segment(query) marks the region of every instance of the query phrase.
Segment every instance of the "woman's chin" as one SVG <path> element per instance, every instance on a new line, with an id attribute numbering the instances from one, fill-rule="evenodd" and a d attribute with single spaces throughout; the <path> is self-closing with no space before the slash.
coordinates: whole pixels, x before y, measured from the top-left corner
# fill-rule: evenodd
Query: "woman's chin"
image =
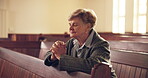
<path id="1" fill-rule="evenodd" d="M 70 33 L 70 37 L 75 38 L 75 35 L 71 34 Z"/>

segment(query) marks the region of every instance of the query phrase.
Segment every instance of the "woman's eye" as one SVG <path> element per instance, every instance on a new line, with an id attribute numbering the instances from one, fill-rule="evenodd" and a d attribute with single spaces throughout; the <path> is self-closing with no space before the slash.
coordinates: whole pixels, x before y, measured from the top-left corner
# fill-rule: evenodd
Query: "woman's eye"
<path id="1" fill-rule="evenodd" d="M 73 24 L 69 23 L 70 26 L 74 26 L 75 27 L 79 25 L 74 23 Z"/>
<path id="2" fill-rule="evenodd" d="M 73 24 L 73 26 L 79 26 L 77 24 Z"/>

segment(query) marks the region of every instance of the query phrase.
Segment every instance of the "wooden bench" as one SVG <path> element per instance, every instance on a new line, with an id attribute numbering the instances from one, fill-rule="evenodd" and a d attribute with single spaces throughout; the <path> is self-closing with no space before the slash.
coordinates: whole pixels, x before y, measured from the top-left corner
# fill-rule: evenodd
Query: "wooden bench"
<path id="1" fill-rule="evenodd" d="M 54 41 L 61 40 L 66 42 L 70 37 L 69 34 L 65 34 L 67 33 L 63 34 L 9 34 L 8 36 L 11 40 L 16 41 L 38 41 L 39 37 L 41 37 L 42 36 L 47 38 L 49 42 L 50 41 Z"/>
<path id="2" fill-rule="evenodd" d="M 14 51 L 15 51 L 25 54 L 30 55 L 35 57 L 39 57 L 40 47 L 40 42 L 36 41 L 0 41 L 0 47 L 2 47 L 13 50 Z"/>
<path id="3" fill-rule="evenodd" d="M 119 78 L 137 78 L 135 77 L 140 78 L 147 78 L 148 74 L 148 53 L 145 53 L 148 51 L 147 46 L 148 44 L 144 43 L 128 42 L 112 41 L 114 42 L 110 42 L 111 48 L 111 62 L 113 66 L 113 68 L 115 71 L 118 77 Z M 97 71 L 101 69 L 96 66 L 95 69 L 96 72 L 93 73 L 100 73 Z M 94 75 L 94 78 L 98 77 L 98 75 Z M 54 42 L 50 42 L 51 44 Z M 141 47 L 141 48 L 139 47 L 140 45 Z M 143 52 L 140 51 L 145 51 Z"/>
<path id="4" fill-rule="evenodd" d="M 10 41 L 12 39 L 8 38 L 0 38 L 0 41 Z"/>
<path id="5" fill-rule="evenodd" d="M 53 66 L 48 67 L 50 66 L 45 66 L 43 62 L 44 61 L 37 58 L 23 54 L 10 50 L 4 48 L 0 48 L 0 78 L 90 78 L 90 76 L 91 75 L 80 72 L 74 72 L 69 74 L 65 71 L 60 71 L 55 68 L 51 67 Z"/>
<path id="6" fill-rule="evenodd" d="M 113 67 L 114 68 L 116 73 L 118 77 L 119 78 L 137 78 L 135 77 L 140 78 L 148 78 L 148 61 L 147 63 L 148 57 L 148 53 L 143 53 L 138 51 L 134 52 L 136 51 L 121 50 L 121 51 L 117 49 L 111 49 L 111 60 Z M 15 63 L 18 63 L 16 61 L 20 62 L 17 65 L 18 65 L 24 61 L 19 61 L 16 59 L 20 59 L 20 58 L 24 59 L 27 58 L 32 59 L 36 59 L 38 58 L 34 58 L 30 56 L 24 57 L 24 58 L 19 54 L 20 55 L 18 55 L 12 51 L 9 51 L 8 50 L 6 57 L 5 55 L 5 59 L 7 57 L 9 59 L 15 59 L 15 60 L 11 61 L 5 60 L 1 58 L 0 67 L 1 65 L 0 69 L 3 69 L 0 71 L 0 72 L 4 72 L 2 70 L 4 69 L 3 67 L 3 65 L 4 61 L 7 65 L 7 63 L 12 61 L 12 63 L 14 62 L 15 65 L 12 66 L 15 66 L 16 65 Z M 34 61 L 32 60 L 30 63 L 30 59 L 27 63 L 25 62 L 29 59 L 25 59 L 27 60 L 23 63 L 26 63 L 25 67 L 26 67 Z M 2 53 L 0 53 L 0 57 L 4 57 L 4 52 Z M 9 71 L 6 66 L 5 68 L 8 73 Z M 8 63 L 8 67 L 11 68 L 12 68 L 10 64 L 10 67 Z M 22 64 L 18 67 L 23 66 L 24 68 L 24 65 Z M 96 67 L 95 69 L 97 70 L 101 70 Z M 32 65 L 31 64 L 30 69 L 32 69 Z M 33 66 L 37 64 L 36 62 L 34 65 L 33 63 Z M 0 52 L 3 50 L 5 49 L 1 49 Z M 51 68 L 51 70 L 55 70 L 53 69 Z M 70 75 L 74 75 L 76 74 L 72 74 Z M 18 70 L 19 69 L 15 70 L 18 71 Z M 43 59 L 42 62 L 43 64 Z M 95 78 L 97 77 L 92 77 Z M 39 72 L 38 70 L 37 72 Z M 97 73 L 96 71 L 95 73 Z M 80 74 L 79 76 L 81 76 Z M 12 52 L 12 55 L 11 53 Z M 14 58 L 15 57 L 17 58 Z"/>
<path id="7" fill-rule="evenodd" d="M 38 41 L 38 38 L 41 36 L 46 37 L 48 40 L 52 42 L 53 41 L 61 40 L 66 42 L 69 38 L 70 39 L 69 33 L 68 35 L 67 33 L 61 34 L 15 34 L 11 33 L 8 35 L 9 39 L 10 39 L 14 41 Z M 117 33 L 105 32 L 98 32 L 101 36 L 107 40 L 118 41 L 123 40 L 130 41 L 143 42 L 147 42 L 148 40 L 148 34 L 144 34 L 130 33 L 121 34 Z"/>
<path id="8" fill-rule="evenodd" d="M 54 68 L 52 67 L 48 67 L 43 64 L 43 60 L 37 59 L 37 58 L 22 54 L 9 50 L 2 48 L 0 48 L 0 77 L 3 78 L 12 78 L 10 77 L 19 78 L 26 78 L 31 77 L 31 78 L 35 77 L 40 78 L 51 78 L 49 77 L 58 78 L 62 77 L 67 78 L 91 78 L 99 78 L 98 75 L 93 77 L 90 76 L 90 75 L 80 72 L 68 74 L 67 73 L 62 71 L 58 71 Z M 148 61 L 148 54 L 137 53 L 133 52 L 119 51 L 115 50 L 111 50 L 111 60 L 113 67 L 114 68 L 116 73 L 118 77 L 119 78 L 148 78 L 148 64 L 147 59 Z M 95 67 L 96 71 L 96 72 L 94 73 L 99 74 L 97 73 L 101 71 L 97 71 L 99 70 L 103 71 L 98 67 L 97 66 Z M 55 73 L 56 71 L 56 76 L 54 75 Z M 51 74 L 48 73 L 50 72 Z M 94 75 L 93 73 L 92 75 Z"/>
<path id="9" fill-rule="evenodd" d="M 107 40 L 114 41 L 119 41 L 123 40 L 126 41 L 130 41 L 143 42 L 147 42 L 148 40 L 148 34 L 144 34 L 130 33 L 121 34 L 117 33 L 99 33 L 101 36 Z"/>
<path id="10" fill-rule="evenodd" d="M 148 78 L 148 53 L 146 54 L 132 52 L 124 51 L 111 50 L 111 62 L 113 66 L 113 70 L 114 69 L 117 76 L 117 78 Z M 102 74 L 109 74 L 107 75 L 102 75 L 104 76 L 102 77 L 100 77 L 98 73 L 100 73 L 100 70 L 99 72 L 101 65 L 100 67 L 96 67 L 99 65 L 95 66 L 95 71 L 91 73 L 94 73 L 92 74 L 93 78 L 103 78 L 105 76 L 107 76 L 104 78 L 109 78 L 110 77 L 107 77 L 111 75 L 108 73 L 103 73 L 104 72 L 110 72 L 108 71 L 103 71 L 102 70 Z M 110 70 L 107 65 L 105 69 L 105 67 L 101 68 L 105 70 Z"/>
<path id="11" fill-rule="evenodd" d="M 91 74 L 91 78 L 111 78 L 111 67 L 110 69 L 109 65 L 101 63 L 97 64 L 92 68 Z"/>
<path id="12" fill-rule="evenodd" d="M 141 52 L 148 53 L 148 42 L 141 42 L 127 41 L 109 41 L 111 49 L 122 50 L 126 50 L 134 52 Z"/>
<path id="13" fill-rule="evenodd" d="M 125 51 L 111 50 L 111 62 L 116 73 L 118 77 L 119 78 L 148 78 L 148 53 L 134 52 Z"/>

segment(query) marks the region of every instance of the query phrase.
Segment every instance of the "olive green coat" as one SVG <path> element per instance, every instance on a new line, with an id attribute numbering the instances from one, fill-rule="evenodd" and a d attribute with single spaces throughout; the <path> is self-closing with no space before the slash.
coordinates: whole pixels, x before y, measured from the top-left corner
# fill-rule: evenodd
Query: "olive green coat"
<path id="1" fill-rule="evenodd" d="M 95 32 L 93 36 L 93 39 L 91 44 L 89 48 L 87 47 L 84 48 L 80 51 L 84 52 L 85 50 L 85 54 L 79 58 L 76 57 L 76 53 L 72 53 L 71 51 L 74 45 L 73 44 L 73 40 L 75 39 L 71 39 L 68 41 L 66 47 L 67 45 L 67 54 L 65 55 L 61 55 L 60 60 L 51 61 L 50 58 L 50 57 L 52 53 L 50 52 L 47 53 L 45 59 L 44 63 L 46 64 L 44 65 L 51 66 L 58 66 L 59 69 L 64 71 L 73 72 L 79 71 L 87 73 L 89 73 L 90 75 L 92 67 L 96 64 L 99 63 L 104 62 L 109 63 L 110 56 L 109 45 L 107 41 L 106 41 Z"/>

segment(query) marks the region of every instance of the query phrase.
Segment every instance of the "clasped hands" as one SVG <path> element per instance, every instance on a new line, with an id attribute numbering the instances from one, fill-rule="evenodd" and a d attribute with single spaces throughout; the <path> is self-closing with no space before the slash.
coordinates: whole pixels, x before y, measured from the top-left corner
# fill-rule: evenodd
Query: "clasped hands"
<path id="1" fill-rule="evenodd" d="M 60 60 L 60 56 L 64 54 L 66 54 L 66 44 L 62 41 L 56 41 L 52 46 L 50 49 L 50 50 L 53 54 L 51 56 L 51 60 L 56 60 L 56 59 Z"/>

